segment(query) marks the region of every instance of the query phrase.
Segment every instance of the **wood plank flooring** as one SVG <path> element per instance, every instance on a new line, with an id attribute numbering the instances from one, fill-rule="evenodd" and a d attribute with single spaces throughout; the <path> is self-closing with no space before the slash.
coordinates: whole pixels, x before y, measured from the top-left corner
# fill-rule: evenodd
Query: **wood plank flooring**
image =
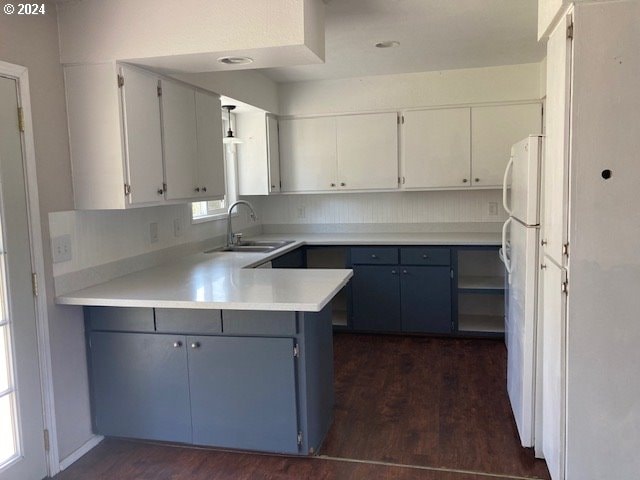
<path id="1" fill-rule="evenodd" d="M 55 480 L 150 479 L 158 480 L 243 479 L 308 479 L 483 480 L 499 478 L 515 479 L 530 478 L 549 479 L 545 463 L 535 459 L 532 451 L 520 448 L 505 389 L 506 353 L 503 342 L 495 340 L 450 339 L 415 337 L 335 334 L 335 357 L 336 397 L 335 421 L 317 458 L 300 458 L 222 451 L 107 439 L 64 472 L 56 476 Z"/>

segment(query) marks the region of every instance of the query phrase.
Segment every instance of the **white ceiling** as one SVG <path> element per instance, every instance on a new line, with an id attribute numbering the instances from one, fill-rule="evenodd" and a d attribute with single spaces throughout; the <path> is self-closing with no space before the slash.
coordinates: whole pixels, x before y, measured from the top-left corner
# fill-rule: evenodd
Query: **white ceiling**
<path id="1" fill-rule="evenodd" d="M 354 77 L 362 76 L 516 64 L 541 61 L 544 56 L 544 48 L 536 42 L 537 16 L 537 0 L 328 0 L 326 7 L 326 64 L 264 69 L 260 70 L 276 82 L 287 82 Z M 398 48 L 378 49 L 373 44 L 385 40 L 398 40 L 401 44 Z"/>

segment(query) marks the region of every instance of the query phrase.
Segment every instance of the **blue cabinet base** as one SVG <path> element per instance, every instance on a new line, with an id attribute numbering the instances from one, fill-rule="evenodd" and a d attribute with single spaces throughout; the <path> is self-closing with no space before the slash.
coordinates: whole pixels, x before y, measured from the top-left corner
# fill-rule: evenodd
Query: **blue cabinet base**
<path id="1" fill-rule="evenodd" d="M 109 436 L 156 440 L 228 448 L 309 456 L 318 451 L 333 421 L 334 392 L 333 387 L 333 345 L 330 306 L 318 313 L 217 311 L 211 318 L 212 326 L 194 324 L 191 310 L 162 309 L 160 323 L 153 309 L 142 309 L 138 312 L 112 307 L 91 307 L 85 309 L 93 423 L 95 433 Z M 152 328 L 149 322 L 126 323 L 121 314 L 126 318 L 156 318 Z"/>

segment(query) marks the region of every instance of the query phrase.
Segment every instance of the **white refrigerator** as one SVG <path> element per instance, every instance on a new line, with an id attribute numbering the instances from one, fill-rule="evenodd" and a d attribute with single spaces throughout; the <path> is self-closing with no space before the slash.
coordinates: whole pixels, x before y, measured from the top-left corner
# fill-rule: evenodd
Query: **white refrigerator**
<path id="1" fill-rule="evenodd" d="M 522 446 L 534 447 L 536 398 L 536 355 L 538 268 L 540 237 L 540 209 L 542 136 L 532 135 L 514 145 L 511 151 L 511 157 L 504 174 L 503 195 L 504 207 L 509 216 L 503 226 L 500 257 L 506 267 L 505 338 L 507 349 L 507 389 Z"/>

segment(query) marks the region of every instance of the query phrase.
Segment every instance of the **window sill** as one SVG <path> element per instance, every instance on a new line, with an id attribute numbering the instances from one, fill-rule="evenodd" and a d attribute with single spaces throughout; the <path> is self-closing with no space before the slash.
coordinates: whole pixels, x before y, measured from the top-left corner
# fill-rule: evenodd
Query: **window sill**
<path id="1" fill-rule="evenodd" d="M 214 221 L 227 219 L 229 213 L 225 212 L 220 212 L 222 213 L 217 213 L 212 215 L 204 216 L 200 217 L 192 218 L 191 223 L 194 224 L 199 224 Z M 238 212 L 233 212 L 232 217 L 238 216 Z"/>

